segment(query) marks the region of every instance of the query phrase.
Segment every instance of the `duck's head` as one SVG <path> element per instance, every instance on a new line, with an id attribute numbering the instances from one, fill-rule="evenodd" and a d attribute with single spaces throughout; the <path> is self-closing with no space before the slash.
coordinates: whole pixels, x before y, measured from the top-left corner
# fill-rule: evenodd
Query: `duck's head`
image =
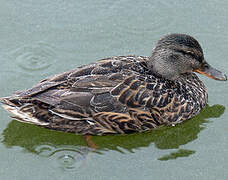
<path id="1" fill-rule="evenodd" d="M 190 36 L 185 34 L 171 34 L 163 37 L 158 41 L 149 59 L 148 65 L 152 72 L 159 76 L 170 80 L 174 80 L 178 79 L 181 74 L 192 72 L 196 72 L 207 76 L 213 79 L 223 81 L 227 81 L 227 76 L 221 72 L 212 67 L 205 61 L 202 48 L 201 47 L 197 40 Z"/>

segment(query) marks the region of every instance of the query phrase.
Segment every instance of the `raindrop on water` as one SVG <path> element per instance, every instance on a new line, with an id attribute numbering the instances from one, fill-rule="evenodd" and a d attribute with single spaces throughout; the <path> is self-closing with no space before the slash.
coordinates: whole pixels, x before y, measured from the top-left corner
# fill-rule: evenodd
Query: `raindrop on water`
<path id="1" fill-rule="evenodd" d="M 56 52 L 55 48 L 51 46 L 46 43 L 38 42 L 40 43 L 29 45 L 27 45 L 19 48 L 12 52 L 11 54 L 17 65 L 21 68 L 26 71 L 40 71 L 49 68 L 55 62 L 56 58 Z"/>
<path id="2" fill-rule="evenodd" d="M 74 156 L 67 154 L 63 154 L 65 155 L 62 155 L 57 158 L 58 162 L 62 168 L 63 167 L 65 169 L 73 169 L 75 168 L 76 160 Z"/>
<path id="3" fill-rule="evenodd" d="M 85 153 L 82 149 L 78 149 L 66 148 L 68 149 L 62 148 L 64 149 L 59 149 L 52 153 L 51 157 L 54 161 L 52 162 L 56 164 L 54 165 L 57 166 L 62 169 L 68 171 L 68 170 L 72 170 L 80 168 L 84 163 L 86 159 L 87 154 L 88 156 L 88 151 L 85 151 Z"/>
<path id="4" fill-rule="evenodd" d="M 75 146 L 64 146 L 56 147 L 48 145 L 40 145 L 35 148 L 35 149 L 38 154 L 44 157 L 46 157 L 50 160 L 51 160 L 54 167 L 60 168 L 66 171 L 70 170 L 74 170 L 80 168 L 84 163 L 89 152 L 89 149 Z"/>

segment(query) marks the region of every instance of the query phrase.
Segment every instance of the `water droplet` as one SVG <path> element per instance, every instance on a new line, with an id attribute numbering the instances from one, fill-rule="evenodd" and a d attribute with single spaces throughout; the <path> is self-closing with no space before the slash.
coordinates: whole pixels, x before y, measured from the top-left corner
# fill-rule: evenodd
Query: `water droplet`
<path id="1" fill-rule="evenodd" d="M 51 157 L 53 160 L 53 162 L 57 167 L 67 171 L 70 170 L 72 170 L 80 168 L 82 166 L 86 159 L 87 154 L 88 156 L 88 151 L 86 150 L 85 152 L 84 150 L 77 147 L 71 148 L 73 147 L 69 148 L 63 147 L 65 148 L 58 148 L 51 156 Z"/>
<path id="2" fill-rule="evenodd" d="M 30 45 L 26 45 L 17 49 L 11 53 L 12 57 L 16 60 L 17 65 L 21 68 L 26 71 L 40 71 L 49 68 L 55 62 L 56 58 L 56 52 L 55 48 L 45 43 L 41 42 L 38 42 L 40 43 Z"/>
<path id="3" fill-rule="evenodd" d="M 69 169 L 73 169 L 75 165 L 76 161 L 75 157 L 71 155 L 67 154 L 65 154 L 60 156 L 59 156 L 57 160 L 58 160 L 60 165 L 64 168 Z"/>
<path id="4" fill-rule="evenodd" d="M 90 149 L 85 147 L 84 148 L 76 146 L 62 146 L 56 147 L 49 145 L 40 145 L 36 147 L 35 150 L 37 153 L 38 154 L 51 160 L 52 163 L 54 167 L 59 168 L 60 168 L 66 171 L 70 170 L 74 170 L 80 168 L 84 163 L 88 154 L 90 151 Z"/>

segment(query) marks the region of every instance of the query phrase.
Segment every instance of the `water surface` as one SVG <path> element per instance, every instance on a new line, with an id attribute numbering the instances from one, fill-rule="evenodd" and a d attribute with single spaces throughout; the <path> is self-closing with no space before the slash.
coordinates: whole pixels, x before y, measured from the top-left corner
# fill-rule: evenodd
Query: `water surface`
<path id="1" fill-rule="evenodd" d="M 117 0 L 91 0 L 81 1 L 70 0 L 66 1 L 60 0 L 53 1 L 49 0 L 14 0 L 8 1 L 0 0 L 1 4 L 0 11 L 0 60 L 1 64 L 0 77 L 0 97 L 9 95 L 16 90 L 22 90 L 30 87 L 45 77 L 74 68 L 80 65 L 89 63 L 101 58 L 117 55 L 125 55 L 132 54 L 149 56 L 156 42 L 162 35 L 174 32 L 190 34 L 198 39 L 204 49 L 205 57 L 209 63 L 228 74 L 228 50 L 228 24 L 227 20 L 228 12 L 228 2 L 215 0 L 189 1 L 176 0 L 172 1 L 147 0 L 143 1 Z M 180 125 L 173 127 L 166 127 L 146 133 L 118 136 L 92 137 L 92 141 L 98 146 L 97 150 L 90 148 L 81 136 L 54 131 L 18 122 L 10 118 L 4 110 L 0 108 L 0 155 L 1 159 L 0 168 L 0 177 L 5 180 L 44 179 L 132 179 L 208 179 L 228 179 L 228 157 L 228 114 L 227 109 L 228 105 L 227 82 L 219 82 L 200 76 L 207 87 L 209 95 L 209 105 L 196 117 Z"/>

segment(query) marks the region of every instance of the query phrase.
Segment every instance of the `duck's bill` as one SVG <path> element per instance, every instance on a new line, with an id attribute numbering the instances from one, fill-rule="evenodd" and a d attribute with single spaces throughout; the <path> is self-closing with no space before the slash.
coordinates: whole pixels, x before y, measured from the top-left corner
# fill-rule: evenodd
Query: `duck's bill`
<path id="1" fill-rule="evenodd" d="M 194 70 L 196 72 L 204 75 L 208 77 L 216 80 L 225 81 L 227 80 L 227 76 L 218 70 L 212 67 L 208 64 L 205 64 L 202 68 Z"/>

